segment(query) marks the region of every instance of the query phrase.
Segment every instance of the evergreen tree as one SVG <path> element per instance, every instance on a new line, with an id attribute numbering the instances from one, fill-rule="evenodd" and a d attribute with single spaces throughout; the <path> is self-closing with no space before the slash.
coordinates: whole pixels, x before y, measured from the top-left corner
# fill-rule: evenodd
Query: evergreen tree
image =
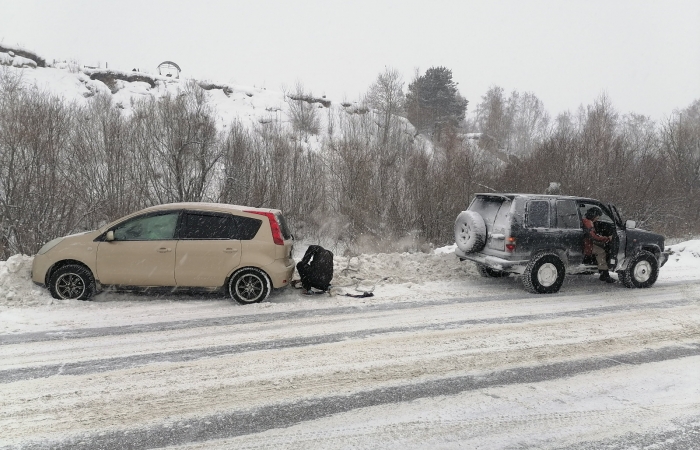
<path id="1" fill-rule="evenodd" d="M 447 125 L 455 126 L 464 119 L 468 101 L 459 94 L 456 83 L 452 80 L 452 71 L 444 67 L 430 67 L 423 76 L 417 76 L 408 87 L 408 92 L 406 96 L 406 107 L 407 117 L 419 132 L 427 132 L 439 135 L 440 131 Z"/>

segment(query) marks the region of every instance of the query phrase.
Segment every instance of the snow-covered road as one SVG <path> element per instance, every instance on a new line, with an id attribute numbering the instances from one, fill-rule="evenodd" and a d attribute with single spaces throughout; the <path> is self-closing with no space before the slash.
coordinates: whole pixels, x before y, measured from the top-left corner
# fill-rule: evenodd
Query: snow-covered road
<path id="1" fill-rule="evenodd" d="M 92 302 L 55 302 L 21 280 L 26 267 L 15 259 L 0 267 L 0 287 L 6 294 L 0 309 L 0 448 L 136 448 L 173 447 L 193 449 L 262 448 L 697 448 L 700 434 L 700 242 L 677 250 L 653 288 L 638 290 L 600 283 L 594 276 L 568 276 L 560 293 L 553 295 L 525 294 L 517 278 L 479 279 L 470 263 L 459 263 L 453 255 L 363 255 L 359 261 L 337 261 L 335 266 L 355 267 L 337 276 L 337 285 L 375 287 L 375 297 L 360 299 L 337 296 L 302 297 L 292 289 L 274 293 L 266 303 L 243 307 L 219 297 L 154 296 L 112 293 L 101 294 Z"/>

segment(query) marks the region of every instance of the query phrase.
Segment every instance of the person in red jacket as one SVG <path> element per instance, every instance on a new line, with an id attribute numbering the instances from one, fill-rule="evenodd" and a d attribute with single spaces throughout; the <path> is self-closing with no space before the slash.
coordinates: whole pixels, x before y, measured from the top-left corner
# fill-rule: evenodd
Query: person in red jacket
<path id="1" fill-rule="evenodd" d="M 600 280 L 609 283 L 613 283 L 616 281 L 610 276 L 606 258 L 606 250 L 603 248 L 604 244 L 612 241 L 610 237 L 598 235 L 595 231 L 594 224 L 602 215 L 602 210 L 595 206 L 588 209 L 583 220 L 584 238 L 584 255 L 588 256 L 595 255 L 600 275 Z"/>

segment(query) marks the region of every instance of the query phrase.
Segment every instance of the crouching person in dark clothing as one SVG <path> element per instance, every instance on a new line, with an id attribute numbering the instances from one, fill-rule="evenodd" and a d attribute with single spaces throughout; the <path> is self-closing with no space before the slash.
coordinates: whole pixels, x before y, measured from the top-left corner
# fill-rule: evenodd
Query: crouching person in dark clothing
<path id="1" fill-rule="evenodd" d="M 296 266 L 299 274 L 301 283 L 305 293 L 311 293 L 311 289 L 314 288 L 325 292 L 329 290 L 331 281 L 333 277 L 333 253 L 317 245 L 310 245 L 303 258 Z"/>

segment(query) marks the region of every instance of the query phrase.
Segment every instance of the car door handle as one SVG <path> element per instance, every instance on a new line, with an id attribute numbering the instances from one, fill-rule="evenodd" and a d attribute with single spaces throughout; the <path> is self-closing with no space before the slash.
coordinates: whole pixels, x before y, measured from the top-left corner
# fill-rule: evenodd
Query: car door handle
<path id="1" fill-rule="evenodd" d="M 171 248 L 166 248 L 162 247 L 157 250 L 157 251 L 161 253 L 171 252 L 172 251 Z"/>
<path id="2" fill-rule="evenodd" d="M 238 252 L 238 249 L 231 248 L 228 248 L 224 249 L 224 252 L 229 253 L 234 253 Z"/>

